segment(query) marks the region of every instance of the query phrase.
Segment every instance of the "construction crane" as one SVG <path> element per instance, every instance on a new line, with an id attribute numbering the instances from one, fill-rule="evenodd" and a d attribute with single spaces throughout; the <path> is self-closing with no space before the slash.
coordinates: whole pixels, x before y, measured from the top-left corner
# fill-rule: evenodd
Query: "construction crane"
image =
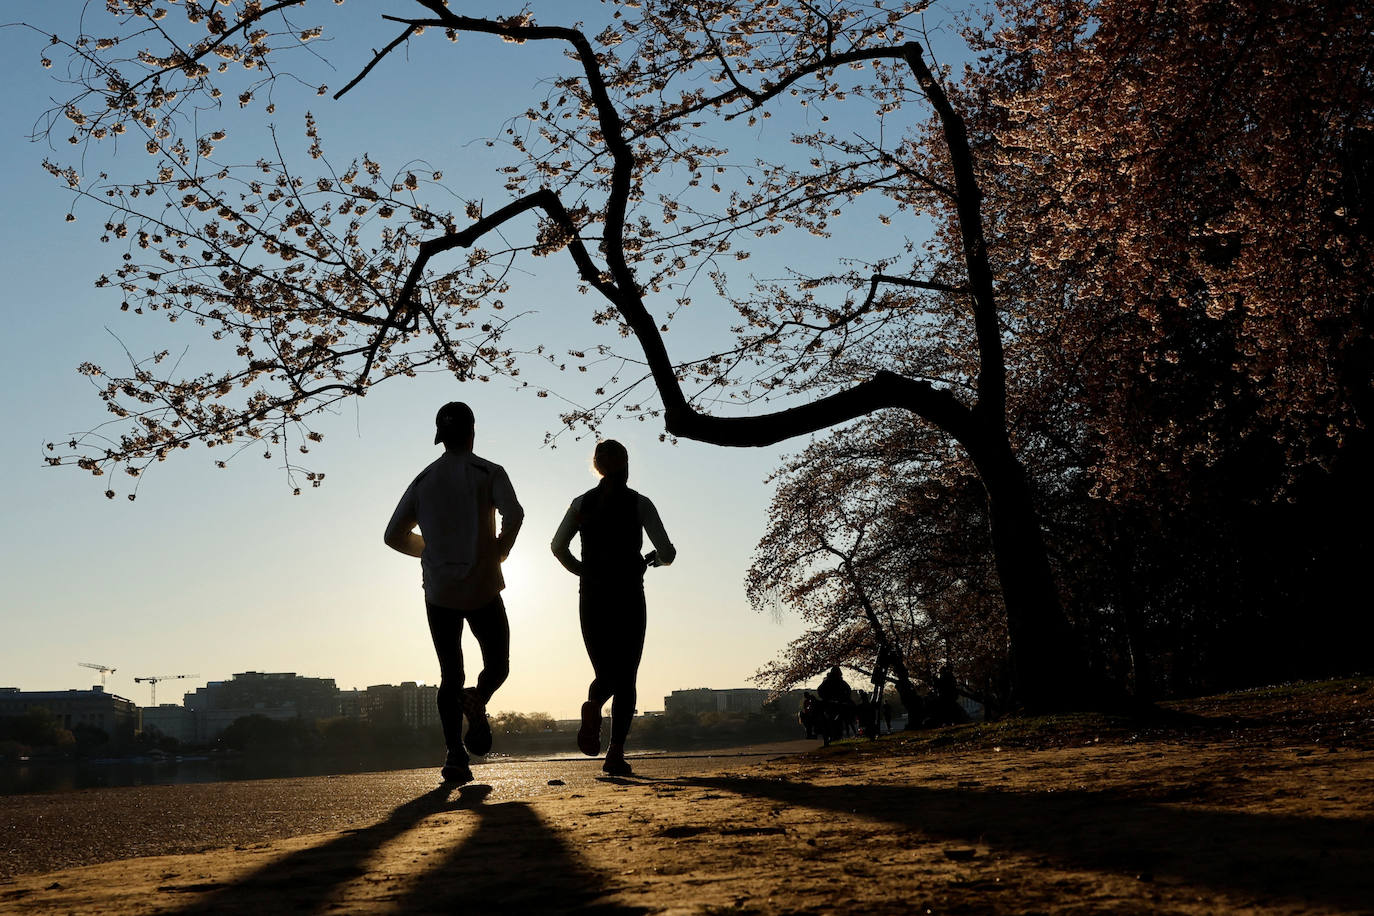
<path id="1" fill-rule="evenodd" d="M 101 687 L 105 685 L 107 675 L 114 673 L 117 669 L 115 667 L 96 663 L 84 663 L 78 663 L 79 666 L 99 671 L 101 675 Z"/>
<path id="2" fill-rule="evenodd" d="M 151 689 L 151 706 L 157 706 L 156 699 L 156 686 L 159 681 L 175 679 L 179 679 L 194 678 L 200 676 L 197 674 L 180 674 L 178 675 L 163 675 L 157 676 L 135 677 L 134 680 L 137 683 L 146 682 L 150 683 Z"/>

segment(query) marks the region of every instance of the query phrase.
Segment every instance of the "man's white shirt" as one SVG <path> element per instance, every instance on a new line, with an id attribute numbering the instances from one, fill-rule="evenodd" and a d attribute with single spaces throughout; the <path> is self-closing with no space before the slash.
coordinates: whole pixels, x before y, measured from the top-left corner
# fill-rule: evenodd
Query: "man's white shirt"
<path id="1" fill-rule="evenodd" d="M 504 586 L 499 565 L 513 544 L 525 515 L 504 468 L 470 452 L 446 451 L 414 478 L 397 505 L 387 529 L 387 543 L 399 534 L 408 533 L 418 524 L 424 543 L 421 562 L 426 600 L 438 606 L 468 609 L 489 602 Z M 501 530 L 497 535 L 493 510 L 501 515 Z"/>

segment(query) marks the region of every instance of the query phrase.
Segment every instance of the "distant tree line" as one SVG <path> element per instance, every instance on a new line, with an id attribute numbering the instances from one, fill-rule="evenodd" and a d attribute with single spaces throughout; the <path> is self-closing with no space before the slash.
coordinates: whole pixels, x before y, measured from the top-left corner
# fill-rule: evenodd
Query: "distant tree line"
<path id="1" fill-rule="evenodd" d="M 260 715 L 250 715 L 235 720 L 212 742 L 215 747 L 252 754 L 321 755 L 346 755 L 378 752 L 443 749 L 443 735 L 438 726 L 416 728 L 402 724 L 377 724 L 350 717 L 310 720 L 300 718 L 276 719 Z"/>
<path id="2" fill-rule="evenodd" d="M 64 727 L 60 718 L 43 707 L 33 707 L 22 716 L 0 717 L 0 759 L 15 759 L 37 753 L 65 753 L 83 755 L 109 748 L 111 740 L 109 734 L 99 727 L 85 723 L 79 723 L 70 728 Z"/>

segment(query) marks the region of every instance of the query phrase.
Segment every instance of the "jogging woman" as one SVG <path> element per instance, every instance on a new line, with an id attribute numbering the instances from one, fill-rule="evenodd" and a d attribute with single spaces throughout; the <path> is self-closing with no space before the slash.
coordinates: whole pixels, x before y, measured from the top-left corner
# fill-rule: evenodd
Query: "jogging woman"
<path id="1" fill-rule="evenodd" d="M 563 566 L 580 578 L 579 613 L 584 642 L 595 674 L 581 710 L 581 726 L 576 740 L 581 751 L 591 757 L 601 753 L 602 708 L 608 699 L 612 700 L 611 733 L 602 770 L 613 776 L 633 775 L 623 753 L 635 710 L 637 672 L 643 650 L 646 627 L 646 608 L 642 577 L 649 565 L 669 565 L 677 555 L 651 500 L 628 487 L 628 453 L 621 443 L 608 439 L 595 446 L 593 465 L 602 478 L 596 487 L 573 500 L 551 543 L 552 550 Z M 571 553 L 570 546 L 574 533 L 581 537 L 581 559 Z M 641 557 L 646 532 L 655 550 Z"/>

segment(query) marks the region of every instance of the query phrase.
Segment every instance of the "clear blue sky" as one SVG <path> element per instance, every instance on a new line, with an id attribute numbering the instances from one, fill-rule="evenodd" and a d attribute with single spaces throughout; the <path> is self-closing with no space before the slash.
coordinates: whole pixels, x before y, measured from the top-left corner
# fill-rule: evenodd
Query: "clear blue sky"
<path id="1" fill-rule="evenodd" d="M 0 550 L 6 634 L 0 645 L 0 685 L 32 689 L 85 688 L 99 679 L 78 661 L 116 666 L 107 688 L 146 705 L 150 693 L 133 676 L 195 673 L 197 677 L 161 685 L 160 702 L 240 670 L 285 671 L 334 678 L 343 689 L 412 680 L 434 683 L 439 676 L 424 621 L 417 562 L 385 549 L 380 536 L 395 502 L 413 475 L 434 457 L 432 416 L 446 399 L 467 399 L 478 414 L 477 452 L 506 466 L 528 515 L 507 570 L 513 672 L 493 707 L 574 717 L 590 676 L 576 620 L 576 581 L 552 559 L 547 544 L 571 497 L 594 485 L 587 440 L 543 447 L 544 432 L 557 428 L 557 403 L 514 391 L 509 383 L 459 385 L 438 376 L 389 382 L 317 426 L 328 438 L 311 456 L 328 483 L 294 498 L 279 463 L 246 456 L 222 471 L 212 467 L 216 453 L 194 446 L 148 474 L 135 501 L 104 499 L 105 479 L 42 465 L 42 443 L 99 425 L 106 415 L 90 384 L 73 371 L 80 361 L 119 364 L 122 340 L 136 354 L 189 344 L 191 360 L 209 349 L 190 329 L 118 312 L 118 295 L 91 284 L 117 260 L 119 251 L 96 243 L 102 213 L 83 206 L 75 224 L 62 221 L 70 198 L 39 166 L 45 154 L 65 159 L 70 149 L 26 141 L 36 118 L 65 91 L 37 62 L 45 42 L 32 31 L 1 29 L 0 159 L 8 218 L 0 225 L 7 332 L 0 343 L 5 519 Z M 656 709 L 672 688 L 739 686 L 801 630 L 799 621 L 752 612 L 744 598 L 743 575 L 764 522 L 769 493 L 763 479 L 799 441 L 767 450 L 730 450 L 690 443 L 661 444 L 653 421 L 612 423 L 602 433 L 625 441 L 631 453 L 631 484 L 653 498 L 680 553 L 678 564 L 648 575 L 649 632 L 639 683 L 641 709 Z M 498 132 L 504 119 L 544 97 L 539 81 L 567 64 L 556 47 L 521 47 L 473 36 L 454 46 L 430 34 L 387 61 L 342 101 L 307 97 L 335 161 L 369 152 L 393 169 L 420 155 L 442 170 L 456 192 L 502 202 L 485 147 L 466 141 Z M 561 345 L 594 343 L 590 301 L 571 292 L 569 265 L 551 258 L 522 280 L 513 310 L 532 310 L 527 327 Z M 411 3 L 322 6 L 330 43 L 318 47 L 339 69 L 321 79 L 340 87 L 395 31 L 378 16 Z M 7 0 L 3 19 L 70 35 L 85 3 L 74 0 Z M 684 352 L 727 325 L 730 317 L 708 305 L 669 337 Z M 535 4 L 542 23 L 604 16 L 607 6 L 587 0 Z M 300 137 L 299 111 L 284 99 L 275 122 L 292 142 Z M 261 120 L 230 135 L 247 138 L 240 159 L 257 158 Z M 150 160 L 128 145 L 119 158 L 139 168 Z M 106 15 L 97 3 L 87 12 L 91 23 Z M 509 6 L 465 4 L 465 13 Z"/>

